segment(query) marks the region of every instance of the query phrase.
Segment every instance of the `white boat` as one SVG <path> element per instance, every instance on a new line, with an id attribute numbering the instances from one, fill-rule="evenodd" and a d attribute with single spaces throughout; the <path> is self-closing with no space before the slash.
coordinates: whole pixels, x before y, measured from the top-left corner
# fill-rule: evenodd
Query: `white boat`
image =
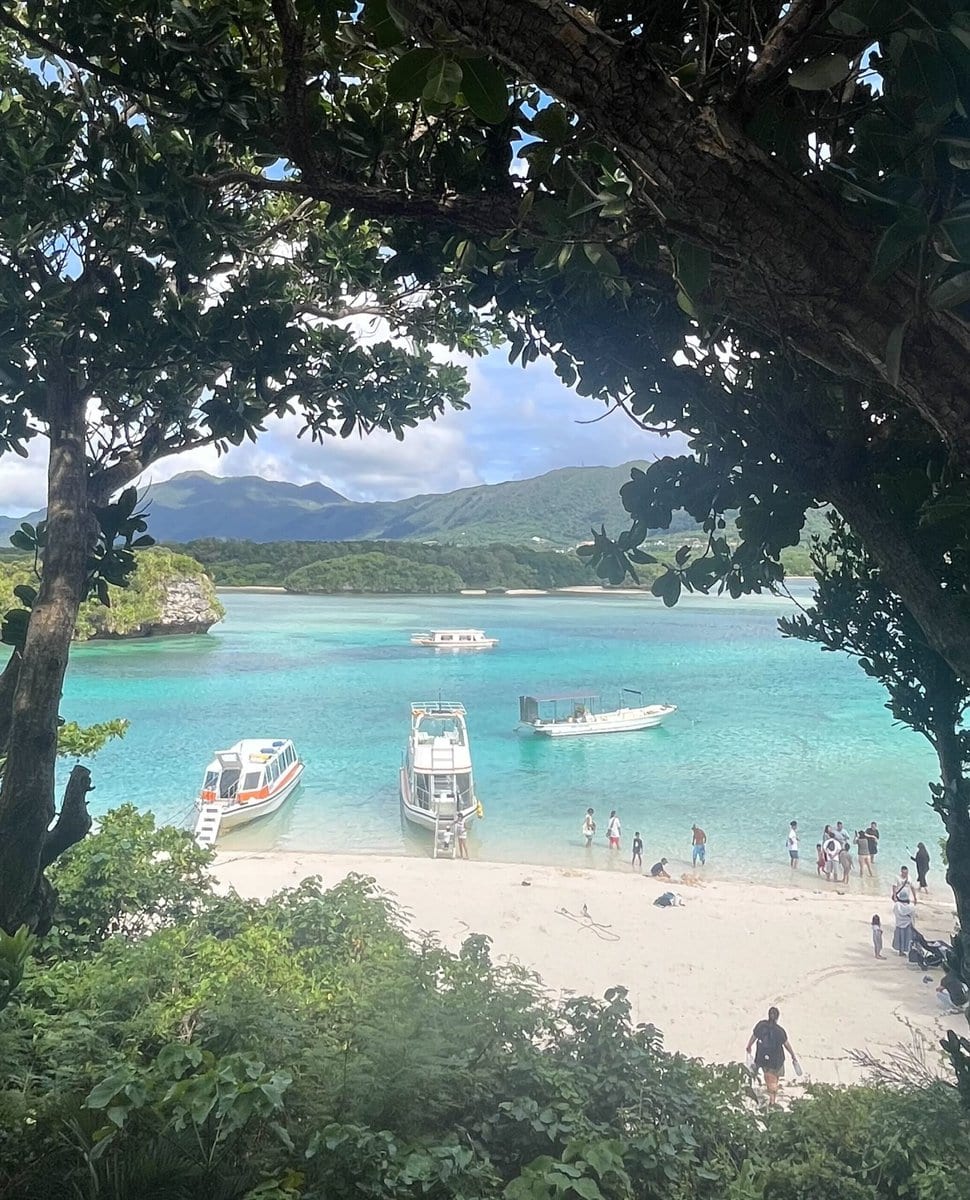
<path id="1" fill-rule="evenodd" d="M 498 644 L 499 638 L 487 637 L 484 631 L 476 629 L 447 629 L 422 631 L 411 635 L 410 640 L 411 644 L 439 649 L 459 650 L 492 648 Z"/>
<path id="2" fill-rule="evenodd" d="M 433 832 L 435 855 L 443 852 L 455 855 L 454 823 L 459 814 L 465 819 L 483 814 L 475 792 L 465 710 L 461 703 L 437 701 L 410 704 L 411 729 L 400 773 L 400 800 L 402 817 L 411 824 Z"/>
<path id="3" fill-rule="evenodd" d="M 524 695 L 519 697 L 520 723 L 531 728 L 534 733 L 548 737 L 570 737 L 606 733 L 634 731 L 659 726 L 677 710 L 675 704 L 629 705 L 624 702 L 626 695 L 642 697 L 641 692 L 623 688 L 618 707 L 608 711 L 596 711 L 598 697 L 590 695 L 572 695 L 538 698 Z"/>
<path id="4" fill-rule="evenodd" d="M 243 739 L 227 750 L 217 752 L 207 768 L 196 804 L 198 816 L 195 828 L 195 838 L 202 845 L 213 845 L 222 831 L 276 812 L 298 786 L 305 766 L 290 739 Z"/>

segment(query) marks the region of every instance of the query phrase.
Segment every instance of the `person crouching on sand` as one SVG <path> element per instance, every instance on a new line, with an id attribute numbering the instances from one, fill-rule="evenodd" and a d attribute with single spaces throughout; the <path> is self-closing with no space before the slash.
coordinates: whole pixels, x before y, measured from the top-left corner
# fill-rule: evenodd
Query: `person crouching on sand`
<path id="1" fill-rule="evenodd" d="M 774 1106 L 777 1101 L 779 1079 L 784 1067 L 785 1051 L 790 1055 L 796 1074 L 800 1074 L 801 1070 L 794 1051 L 789 1042 L 786 1031 L 778 1023 L 779 1011 L 775 1006 L 768 1009 L 767 1020 L 760 1020 L 754 1028 L 746 1048 L 746 1053 L 750 1055 L 753 1046 L 757 1046 L 754 1057 L 754 1066 L 763 1072 L 767 1091 L 769 1105 Z"/>
<path id="2" fill-rule="evenodd" d="M 666 870 L 666 866 L 668 861 L 666 858 L 661 858 L 661 860 L 653 865 L 650 872 L 651 876 L 655 878 L 660 878 L 668 880 L 672 878 Z"/>

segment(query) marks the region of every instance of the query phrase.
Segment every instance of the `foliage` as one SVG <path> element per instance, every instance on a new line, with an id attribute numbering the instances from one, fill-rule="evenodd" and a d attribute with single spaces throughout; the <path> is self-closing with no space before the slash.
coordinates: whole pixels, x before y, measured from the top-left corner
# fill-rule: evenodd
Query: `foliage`
<path id="1" fill-rule="evenodd" d="M 50 879 L 58 893 L 58 955 L 96 948 L 115 933 L 131 938 L 175 923 L 194 914 L 199 895 L 207 890 L 207 869 L 212 853 L 198 846 L 189 833 L 169 826 L 156 827 L 154 814 L 139 812 L 133 805 L 125 805 L 101 817 L 96 835 L 70 848 L 50 871 Z"/>
<path id="2" fill-rule="evenodd" d="M 632 1026 L 626 993 L 554 1000 L 522 969 L 493 962 L 487 937 L 472 935 L 457 955 L 406 934 L 403 914 L 370 880 L 353 876 L 326 891 L 313 879 L 262 904 L 214 893 L 210 876 L 188 855 L 159 865 L 175 831 L 154 829 L 129 808 L 109 815 L 100 833 L 73 851 L 76 889 L 63 886 L 60 927 L 28 963 L 21 989 L 0 1018 L 0 1194 L 31 1200 L 215 1197 L 370 1198 L 404 1197 L 614 1200 L 797 1200 L 811 1196 L 812 1170 L 832 1194 L 862 1200 L 956 1199 L 965 1183 L 969 1127 L 952 1088 L 824 1090 L 764 1124 L 751 1112 L 742 1068 L 710 1066 L 664 1051 L 656 1029 Z M 160 912 L 151 890 L 129 889 L 120 907 L 117 887 L 102 885 L 98 843 L 104 838 L 106 859 L 132 844 L 136 874 L 175 906 Z M 112 931 L 79 943 L 77 929 Z"/>
<path id="3" fill-rule="evenodd" d="M 503 544 L 488 544 L 476 547 L 414 542 L 291 542 L 257 543 L 206 539 L 190 543 L 183 547 L 209 571 L 219 586 L 285 586 L 297 590 L 290 581 L 313 563 L 331 563 L 348 557 L 391 558 L 412 568 L 428 566 L 448 573 L 448 591 L 463 588 L 546 588 L 585 584 L 590 580 L 585 568 L 572 554 Z M 374 590 L 394 590 L 380 587 L 380 576 Z"/>
<path id="4" fill-rule="evenodd" d="M 75 637 L 79 642 L 101 636 L 125 636 L 158 621 L 163 611 L 166 585 L 174 581 L 189 579 L 196 581 L 202 596 L 210 607 L 215 621 L 222 618 L 224 609 L 216 596 L 212 582 L 202 567 L 189 556 L 164 548 L 157 547 L 138 552 L 136 569 L 125 586 L 108 585 L 108 607 L 95 597 L 82 604 L 77 621 Z M 30 563 L 22 559 L 0 563 L 0 611 L 16 610 L 21 603 L 14 590 L 18 587 L 38 584 L 38 575 Z"/>
<path id="5" fill-rule="evenodd" d="M 432 594 L 459 591 L 462 585 L 462 579 L 452 570 L 427 564 L 412 563 L 402 556 L 376 552 L 343 555 L 328 561 L 315 561 L 287 575 L 283 583 L 288 591 L 300 593 L 367 592 Z"/>

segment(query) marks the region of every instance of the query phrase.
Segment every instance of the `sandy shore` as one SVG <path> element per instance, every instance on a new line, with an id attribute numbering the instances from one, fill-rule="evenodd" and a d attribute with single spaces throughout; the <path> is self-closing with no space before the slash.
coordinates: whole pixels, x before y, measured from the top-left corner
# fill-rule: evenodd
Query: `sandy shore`
<path id="1" fill-rule="evenodd" d="M 496 952 L 534 969 L 553 991 L 600 995 L 613 984 L 628 987 L 637 1019 L 654 1023 L 663 1031 L 667 1047 L 713 1061 L 740 1061 L 752 1026 L 775 1003 L 809 1080 L 837 1083 L 858 1081 L 862 1074 L 847 1052 L 865 1049 L 878 1056 L 922 1037 L 935 1057 L 937 1041 L 949 1026 L 966 1034 L 966 1020 L 939 1012 L 934 989 L 941 972 L 932 970 L 933 985 L 891 952 L 892 924 L 890 901 L 807 889 L 710 881 L 704 886 L 666 884 L 630 873 L 416 858 L 275 852 L 227 853 L 218 857 L 214 870 L 220 882 L 247 896 L 262 897 L 317 873 L 330 886 L 352 871 L 372 876 L 411 913 L 414 930 L 433 933 L 453 950 L 470 931 L 489 934 Z M 927 937 L 948 936 L 954 926 L 952 897 L 941 893 L 919 905 L 919 926 Z M 874 960 L 868 922 L 879 910 L 887 936 L 887 961 Z M 660 909 L 651 902 L 668 886 L 682 894 L 685 907 Z M 584 904 L 599 929 L 581 918 Z"/>

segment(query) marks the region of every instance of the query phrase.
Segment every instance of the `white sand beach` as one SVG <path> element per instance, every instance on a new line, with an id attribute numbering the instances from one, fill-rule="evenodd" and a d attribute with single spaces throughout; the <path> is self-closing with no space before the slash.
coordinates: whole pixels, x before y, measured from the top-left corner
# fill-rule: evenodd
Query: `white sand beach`
<path id="1" fill-rule="evenodd" d="M 225 853 L 218 856 L 213 870 L 221 884 L 246 896 L 263 898 L 314 874 L 331 886 L 351 872 L 372 876 L 410 912 L 415 932 L 432 932 L 452 950 L 472 931 L 491 936 L 495 955 L 511 958 L 536 971 L 552 991 L 598 995 L 616 984 L 628 987 L 636 1018 L 661 1028 L 668 1048 L 713 1061 L 741 1061 L 752 1025 L 775 1003 L 809 1080 L 833 1083 L 858 1082 L 863 1075 L 847 1052 L 865 1050 L 879 1056 L 921 1037 L 935 1059 L 937 1042 L 949 1027 L 966 1034 L 966 1019 L 939 1012 L 935 992 L 941 971 L 929 971 L 933 984 L 923 982 L 924 973 L 893 954 L 891 901 L 808 887 L 753 885 L 710 879 L 701 887 L 655 880 L 632 873 L 625 863 L 610 871 L 415 858 L 280 852 Z M 954 926 L 952 896 L 942 886 L 919 905 L 918 926 L 927 937 L 948 937 Z M 886 932 L 886 961 L 874 959 L 868 923 L 878 910 Z M 685 907 L 659 909 L 652 900 L 668 887 L 683 895 Z M 597 927 L 581 917 L 584 904 Z"/>

